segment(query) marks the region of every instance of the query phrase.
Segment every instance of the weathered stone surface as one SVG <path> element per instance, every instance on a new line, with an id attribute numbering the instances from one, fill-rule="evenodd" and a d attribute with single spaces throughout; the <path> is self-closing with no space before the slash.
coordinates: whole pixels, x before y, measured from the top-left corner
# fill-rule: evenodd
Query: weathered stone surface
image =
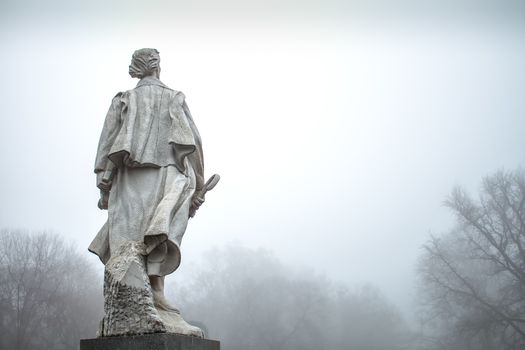
<path id="1" fill-rule="evenodd" d="M 190 218 L 203 203 L 207 192 L 214 188 L 221 177 L 214 175 L 205 183 L 202 146 L 199 134 L 182 92 L 171 89 L 160 81 L 160 58 L 158 50 L 145 48 L 134 52 L 129 69 L 130 76 L 141 79 L 135 88 L 117 94 L 113 99 L 105 120 L 100 139 L 95 162 L 96 183 L 101 193 L 99 208 L 108 210 L 108 219 L 89 247 L 90 251 L 98 255 L 106 266 L 104 280 L 105 314 L 98 331 L 98 337 L 125 336 L 167 332 L 203 338 L 202 330 L 185 322 L 176 307 L 171 306 L 164 296 L 164 278 L 178 269 L 181 259 L 180 245 Z"/>
<path id="2" fill-rule="evenodd" d="M 195 337 L 165 333 L 163 334 L 157 334 L 134 336 L 111 337 L 91 339 L 84 339 L 80 341 L 80 350 L 220 350 L 220 342 L 213 340 L 203 339 Z"/>
<path id="3" fill-rule="evenodd" d="M 104 280 L 104 296 L 105 300 L 104 307 L 105 315 L 100 324 L 98 335 L 102 337 L 111 336 L 145 334 L 149 333 L 166 332 L 166 328 L 155 307 L 150 284 L 145 265 L 145 247 L 143 243 L 130 241 L 120 247 L 106 264 Z"/>
<path id="4" fill-rule="evenodd" d="M 193 336 L 203 338 L 204 335 L 201 329 L 186 322 L 181 315 L 180 312 L 176 312 L 171 310 L 165 310 L 158 308 L 157 310 L 159 315 L 162 320 L 167 332 L 172 333 L 177 333 L 177 334 Z"/>

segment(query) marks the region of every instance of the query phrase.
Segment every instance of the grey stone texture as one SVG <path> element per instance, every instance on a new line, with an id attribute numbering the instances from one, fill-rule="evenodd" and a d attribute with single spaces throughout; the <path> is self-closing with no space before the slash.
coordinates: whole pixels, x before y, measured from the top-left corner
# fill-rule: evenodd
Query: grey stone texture
<path id="1" fill-rule="evenodd" d="M 131 241 L 122 245 L 108 262 L 105 269 L 104 282 L 104 307 L 105 315 L 100 324 L 98 336 L 114 336 L 166 332 L 166 328 L 155 306 L 148 276 L 146 272 L 144 253 L 145 247 L 144 243 Z"/>
<path id="2" fill-rule="evenodd" d="M 220 341 L 211 340 L 188 336 L 166 333 L 156 334 L 132 336 L 109 337 L 90 339 L 82 339 L 80 342 L 80 350 L 220 350 Z"/>
<path id="3" fill-rule="evenodd" d="M 151 288 L 150 281 L 145 266 L 145 243 L 129 241 L 121 245 L 106 264 L 104 280 L 104 308 L 105 314 L 100 324 L 98 335 L 100 337 L 125 336 L 167 332 L 199 337 L 204 337 L 201 329 L 187 323 L 182 317 L 177 309 L 164 307 L 155 303 L 155 298 Z"/>
<path id="4" fill-rule="evenodd" d="M 108 219 L 90 245 L 89 250 L 97 255 L 105 265 L 104 285 L 105 315 L 99 327 L 98 337 L 106 337 L 169 333 L 203 338 L 203 330 L 187 323 L 178 309 L 167 301 L 164 294 L 164 277 L 176 271 L 181 261 L 180 246 L 189 220 L 204 202 L 206 193 L 215 187 L 221 177 L 214 175 L 205 183 L 202 145 L 200 136 L 182 92 L 171 89 L 160 81 L 160 58 L 158 50 L 145 48 L 134 52 L 129 70 L 130 75 L 141 80 L 134 89 L 118 93 L 113 99 L 105 120 L 99 142 L 94 170 L 97 178 L 97 186 L 102 194 L 97 207 L 108 210 Z"/>

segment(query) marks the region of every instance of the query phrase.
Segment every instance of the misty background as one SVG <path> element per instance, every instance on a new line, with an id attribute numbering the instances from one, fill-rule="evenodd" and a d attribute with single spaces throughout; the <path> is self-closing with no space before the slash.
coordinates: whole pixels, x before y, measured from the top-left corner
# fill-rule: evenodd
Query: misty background
<path id="1" fill-rule="evenodd" d="M 0 57 L 4 83 L 0 87 L 1 102 L 0 157 L 2 161 L 0 227 L 55 231 L 71 241 L 94 267 L 102 271 L 102 265 L 86 248 L 106 219 L 106 212 L 98 210 L 93 164 L 101 127 L 113 95 L 137 85 L 127 74 L 132 51 L 144 47 L 157 48 L 161 56 L 161 80 L 171 88 L 183 91 L 203 139 L 206 174 L 220 173 L 222 180 L 187 228 L 182 247 L 182 267 L 171 277 L 173 285 L 184 284 L 209 251 L 232 244 L 269 251 L 287 266 L 298 266 L 351 286 L 374 285 L 412 326 L 418 325 L 415 309 L 416 263 L 429 234 L 447 231 L 455 221 L 442 203 L 455 184 L 475 193 L 482 177 L 499 169 L 514 169 L 523 164 L 525 117 L 525 4 L 519 1 L 339 1 L 169 2 L 161 0 L 145 2 L 0 1 Z"/>

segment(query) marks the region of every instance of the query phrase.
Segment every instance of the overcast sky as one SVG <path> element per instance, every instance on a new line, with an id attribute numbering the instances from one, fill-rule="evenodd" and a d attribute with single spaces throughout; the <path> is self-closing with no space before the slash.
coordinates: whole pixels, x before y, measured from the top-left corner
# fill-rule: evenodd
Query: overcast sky
<path id="1" fill-rule="evenodd" d="M 523 165 L 525 144 L 525 8 L 523 1 L 229 1 L 156 1 L 0 1 L 0 65 L 4 68 L 0 93 L 2 105 L 0 135 L 1 182 L 0 226 L 52 230 L 76 241 L 83 252 L 106 219 L 106 212 L 98 210 L 93 164 L 101 127 L 113 95 L 137 85 L 127 74 L 132 51 L 144 47 L 156 47 L 161 53 L 161 80 L 172 88 L 183 91 L 203 139 L 207 177 L 217 172 L 223 178 L 191 223 L 183 241 L 183 269 L 195 262 L 204 250 L 234 241 L 250 247 L 271 249 L 283 261 L 306 266 L 349 284 L 368 282 L 375 284 L 411 318 L 414 293 L 415 263 L 428 234 L 444 232 L 454 223 L 442 202 L 455 184 L 475 192 L 482 177 L 502 168 L 511 169 Z"/>

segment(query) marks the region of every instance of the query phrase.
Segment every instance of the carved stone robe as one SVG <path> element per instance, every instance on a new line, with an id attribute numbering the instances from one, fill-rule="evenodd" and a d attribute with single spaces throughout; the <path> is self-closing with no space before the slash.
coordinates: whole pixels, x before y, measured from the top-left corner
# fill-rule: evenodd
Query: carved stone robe
<path id="1" fill-rule="evenodd" d="M 143 241 L 146 246 L 148 275 L 163 276 L 176 270 L 180 263 L 180 246 L 188 221 L 192 197 L 195 191 L 203 187 L 203 161 L 201 140 L 186 103 L 184 94 L 166 87 L 160 80 L 153 77 L 146 77 L 139 81 L 136 88 L 116 95 L 113 99 L 106 118 L 100 139 L 95 164 L 95 173 L 99 176 L 107 169 L 115 165 L 117 170 L 112 182 L 108 207 L 108 219 L 91 244 L 89 250 L 98 255 L 104 264 L 108 261 L 119 246 L 128 241 Z"/>

